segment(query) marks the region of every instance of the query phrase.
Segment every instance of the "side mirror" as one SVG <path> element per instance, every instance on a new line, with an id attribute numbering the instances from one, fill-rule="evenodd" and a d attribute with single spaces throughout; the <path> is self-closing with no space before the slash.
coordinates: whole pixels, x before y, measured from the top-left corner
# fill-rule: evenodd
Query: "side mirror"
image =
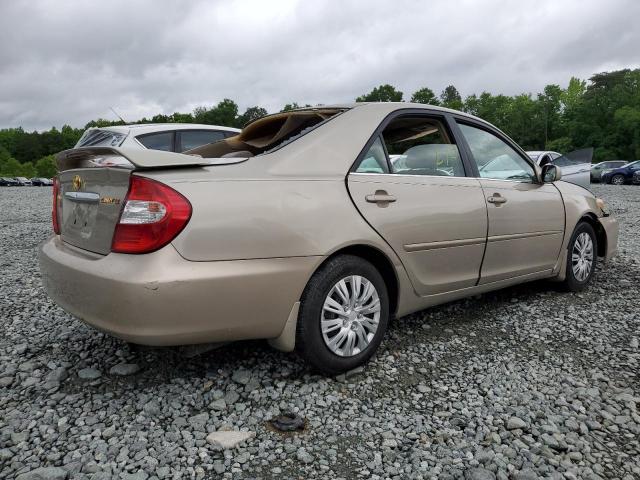
<path id="1" fill-rule="evenodd" d="M 562 176 L 562 172 L 559 166 L 551 164 L 547 164 L 542 167 L 542 172 L 541 174 L 543 183 L 550 183 L 561 180 Z"/>

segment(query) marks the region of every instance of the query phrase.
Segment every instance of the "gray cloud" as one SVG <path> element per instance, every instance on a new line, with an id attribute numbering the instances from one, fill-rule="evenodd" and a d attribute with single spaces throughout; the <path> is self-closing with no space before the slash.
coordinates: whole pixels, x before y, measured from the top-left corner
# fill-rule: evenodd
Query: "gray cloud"
<path id="1" fill-rule="evenodd" d="M 640 33 L 635 24 L 640 15 L 640 3 L 636 0 L 585 1 L 525 0 L 514 2 L 504 0 L 418 1 L 350 0 L 332 1 L 161 1 L 157 0 L 93 2 L 55 0 L 0 2 L 0 127 L 21 126 L 40 129 L 65 124 L 80 126 L 97 117 L 112 118 L 111 105 L 126 119 L 190 110 L 199 105 L 212 105 L 225 98 L 235 99 L 242 109 L 257 104 L 273 112 L 290 102 L 317 104 L 349 101 L 382 83 L 391 83 L 403 91 L 407 100 L 416 89 L 427 86 L 438 92 L 452 83 L 465 95 L 485 90 L 497 93 L 539 92 L 548 83 L 566 84 L 571 76 L 585 78 L 598 71 L 640 66 Z"/>

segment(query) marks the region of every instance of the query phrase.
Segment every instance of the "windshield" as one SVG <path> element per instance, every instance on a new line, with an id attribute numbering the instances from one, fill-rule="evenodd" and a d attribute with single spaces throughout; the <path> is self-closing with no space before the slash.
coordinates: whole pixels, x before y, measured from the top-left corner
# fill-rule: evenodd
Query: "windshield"
<path id="1" fill-rule="evenodd" d="M 120 146 L 123 142 L 127 134 L 125 134 L 105 129 L 88 129 L 82 136 L 75 146 L 75 148 L 79 147 L 96 146 Z"/>

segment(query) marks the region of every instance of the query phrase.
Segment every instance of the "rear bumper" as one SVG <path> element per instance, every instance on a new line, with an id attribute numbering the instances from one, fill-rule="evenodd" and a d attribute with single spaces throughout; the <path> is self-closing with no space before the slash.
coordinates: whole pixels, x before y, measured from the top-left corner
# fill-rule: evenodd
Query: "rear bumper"
<path id="1" fill-rule="evenodd" d="M 40 245 L 39 258 L 44 287 L 51 299 L 65 310 L 98 329 L 130 342 L 148 345 L 175 345 L 276 337 L 280 334 L 294 305 L 299 299 L 306 283 L 321 257 L 302 257 L 206 262 L 190 262 L 181 257 L 171 244 L 154 253 L 143 255 L 110 254 L 105 256 L 94 255 L 67 245 L 56 235 Z"/>
<path id="2" fill-rule="evenodd" d="M 608 261 L 616 255 L 618 250 L 618 236 L 619 228 L 617 218 L 610 216 L 606 217 L 601 217 L 598 219 L 604 230 L 606 235 L 606 249 L 604 257 L 604 261 Z"/>

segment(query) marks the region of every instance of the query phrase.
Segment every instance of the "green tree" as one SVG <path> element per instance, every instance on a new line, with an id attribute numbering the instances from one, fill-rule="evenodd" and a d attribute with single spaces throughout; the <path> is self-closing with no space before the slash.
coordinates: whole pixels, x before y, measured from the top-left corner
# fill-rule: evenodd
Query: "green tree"
<path id="1" fill-rule="evenodd" d="M 571 77 L 571 78 L 567 87 L 562 93 L 561 98 L 565 111 L 573 109 L 582 101 L 584 94 L 586 90 L 586 82 L 575 77 Z"/>
<path id="2" fill-rule="evenodd" d="M 419 103 L 433 105 L 439 105 L 440 101 L 435 94 L 430 88 L 424 87 L 414 92 L 412 96 L 410 101 L 414 103 Z"/>
<path id="3" fill-rule="evenodd" d="M 288 103 L 282 108 L 281 112 L 285 112 L 294 110 L 300 108 L 300 106 L 295 102 L 291 102 L 293 103 Z"/>
<path id="4" fill-rule="evenodd" d="M 267 110 L 261 107 L 255 106 L 254 107 L 250 107 L 246 109 L 244 113 L 238 117 L 236 124 L 240 128 L 247 124 L 247 123 L 251 122 L 268 114 Z"/>
<path id="5" fill-rule="evenodd" d="M 20 176 L 28 178 L 32 178 L 36 176 L 36 169 L 33 163 L 29 162 L 24 162 L 26 163 L 21 164 L 18 176 Z"/>
<path id="6" fill-rule="evenodd" d="M 43 157 L 36 162 L 35 167 L 38 177 L 51 178 L 57 174 L 57 166 L 54 155 L 49 155 L 44 157 Z"/>
<path id="7" fill-rule="evenodd" d="M 193 116 L 196 123 L 215 125 L 226 126 L 232 127 L 236 125 L 236 121 L 238 114 L 238 107 L 236 103 L 229 99 L 224 99 L 215 106 L 209 109 L 205 107 L 198 107 L 193 111 Z"/>
<path id="8" fill-rule="evenodd" d="M 169 121 L 172 123 L 194 123 L 194 118 L 192 114 L 190 113 L 183 113 L 175 112 L 169 117 Z"/>
<path id="9" fill-rule="evenodd" d="M 623 149 L 630 159 L 640 159 L 640 108 L 636 108 L 626 105 L 616 110 L 614 114 L 614 121 L 616 126 L 616 130 L 621 133 L 623 137 L 627 138 L 629 144 L 627 149 L 623 147 Z"/>
<path id="10" fill-rule="evenodd" d="M 3 169 L 0 173 L 0 176 L 5 176 L 9 177 L 22 176 L 22 170 L 21 172 L 22 165 L 16 159 L 11 157 L 3 163 Z"/>
<path id="11" fill-rule="evenodd" d="M 441 102 L 443 106 L 453 109 L 458 110 L 462 110 L 464 105 L 463 106 L 462 98 L 455 86 L 449 84 L 443 91 L 440 96 Z"/>
<path id="12" fill-rule="evenodd" d="M 401 102 L 403 99 L 403 92 L 397 90 L 392 86 L 388 84 L 384 84 L 374 88 L 372 91 L 367 94 L 360 96 L 356 98 L 356 102 Z"/>

